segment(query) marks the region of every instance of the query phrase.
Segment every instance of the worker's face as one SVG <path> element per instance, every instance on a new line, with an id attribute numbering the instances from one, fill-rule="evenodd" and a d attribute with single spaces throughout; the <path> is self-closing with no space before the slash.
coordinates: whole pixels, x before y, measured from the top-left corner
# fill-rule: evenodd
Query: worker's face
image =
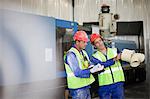
<path id="1" fill-rule="evenodd" d="M 98 38 L 94 41 L 94 45 L 97 49 L 101 49 L 100 50 L 105 48 L 105 46 L 103 40 L 100 38 Z"/>
<path id="2" fill-rule="evenodd" d="M 87 44 L 87 42 L 83 41 L 78 41 L 78 47 L 81 49 L 85 49 L 85 48 Z"/>

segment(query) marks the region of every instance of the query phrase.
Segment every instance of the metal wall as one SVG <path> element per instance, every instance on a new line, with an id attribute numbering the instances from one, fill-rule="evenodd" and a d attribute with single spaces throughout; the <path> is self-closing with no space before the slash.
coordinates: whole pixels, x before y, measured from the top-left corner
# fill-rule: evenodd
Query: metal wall
<path id="1" fill-rule="evenodd" d="M 69 20 L 71 21 L 72 19 L 72 0 L 1 0 L 0 2 L 1 2 L 0 4 L 2 4 L 4 8 L 9 9 L 10 9 L 23 12 L 35 14 L 40 15 L 49 16 L 62 19 Z M 2 3 L 3 1 L 3 5 Z"/>

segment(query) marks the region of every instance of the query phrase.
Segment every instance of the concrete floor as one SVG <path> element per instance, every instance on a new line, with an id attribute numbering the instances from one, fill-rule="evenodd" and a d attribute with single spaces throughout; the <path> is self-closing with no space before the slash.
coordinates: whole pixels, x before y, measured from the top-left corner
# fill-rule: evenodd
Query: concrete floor
<path id="1" fill-rule="evenodd" d="M 150 99 L 149 94 L 149 87 L 148 83 L 144 82 L 138 82 L 140 83 L 136 83 L 125 86 L 125 99 Z"/>
<path id="2" fill-rule="evenodd" d="M 149 94 L 149 89 L 148 91 L 149 87 L 148 84 L 145 82 L 137 82 L 139 83 L 130 84 L 125 86 L 125 99 L 150 99 Z M 93 98 L 91 99 L 100 99 L 97 97 Z"/>

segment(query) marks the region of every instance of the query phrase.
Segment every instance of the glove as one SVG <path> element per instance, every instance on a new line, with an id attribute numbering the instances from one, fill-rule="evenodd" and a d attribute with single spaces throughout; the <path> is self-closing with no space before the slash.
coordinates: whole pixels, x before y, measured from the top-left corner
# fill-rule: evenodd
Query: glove
<path id="1" fill-rule="evenodd" d="M 96 73 L 94 72 L 102 71 L 104 68 L 105 67 L 99 64 L 96 65 L 91 69 L 90 70 L 91 73 Z"/>
<path id="2" fill-rule="evenodd" d="M 90 69 L 94 67 L 94 65 L 91 65 L 87 68 L 91 68 Z"/>

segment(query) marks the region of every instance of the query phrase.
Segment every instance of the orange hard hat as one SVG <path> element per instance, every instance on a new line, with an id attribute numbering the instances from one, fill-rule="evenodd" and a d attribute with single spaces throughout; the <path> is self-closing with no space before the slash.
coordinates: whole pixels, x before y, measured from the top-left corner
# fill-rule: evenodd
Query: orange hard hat
<path id="1" fill-rule="evenodd" d="M 102 40 L 102 36 L 101 35 L 97 33 L 93 33 L 93 35 L 92 33 L 90 37 L 90 41 L 93 45 L 94 41 L 98 38 L 101 38 Z"/>
<path id="2" fill-rule="evenodd" d="M 74 36 L 73 38 L 75 42 L 76 40 L 88 42 L 88 37 L 85 31 L 77 31 Z"/>

